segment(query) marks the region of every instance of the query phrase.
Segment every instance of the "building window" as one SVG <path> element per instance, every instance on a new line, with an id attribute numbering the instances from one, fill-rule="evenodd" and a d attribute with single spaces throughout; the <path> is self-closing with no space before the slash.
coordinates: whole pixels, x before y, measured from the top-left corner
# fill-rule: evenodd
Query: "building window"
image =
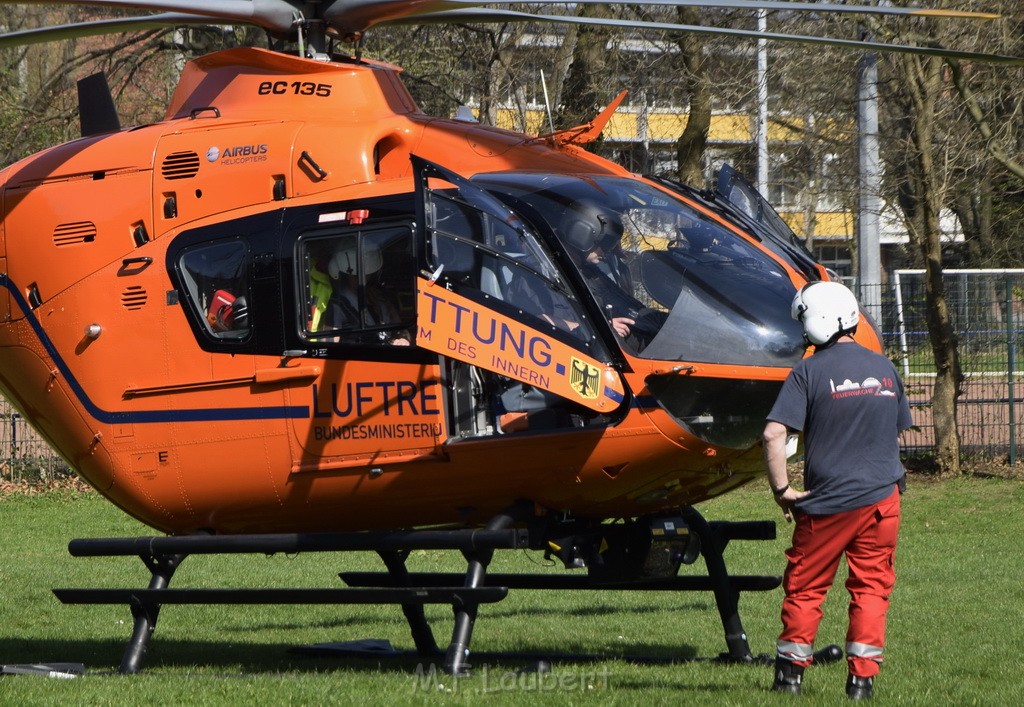
<path id="1" fill-rule="evenodd" d="M 828 245 L 816 245 L 814 250 L 816 258 L 819 262 L 827 268 L 840 276 L 844 282 L 851 282 L 853 278 L 852 261 L 850 248 L 847 246 L 826 244 Z"/>

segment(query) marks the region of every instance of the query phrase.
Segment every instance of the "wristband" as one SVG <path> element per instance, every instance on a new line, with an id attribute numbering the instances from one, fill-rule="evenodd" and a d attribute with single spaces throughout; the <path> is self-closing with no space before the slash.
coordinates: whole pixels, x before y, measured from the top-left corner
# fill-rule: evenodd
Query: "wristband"
<path id="1" fill-rule="evenodd" d="M 779 497 L 785 493 L 791 486 L 787 484 L 781 488 L 777 489 L 772 488 L 772 492 L 775 497 Z"/>

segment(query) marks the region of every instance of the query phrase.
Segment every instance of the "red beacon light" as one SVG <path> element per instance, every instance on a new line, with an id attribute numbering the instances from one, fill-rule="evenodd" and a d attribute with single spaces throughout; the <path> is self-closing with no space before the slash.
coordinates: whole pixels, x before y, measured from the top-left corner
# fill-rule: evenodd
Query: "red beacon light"
<path id="1" fill-rule="evenodd" d="M 320 215 L 318 220 L 320 224 L 327 223 L 332 223 L 345 222 L 352 225 L 357 225 L 361 224 L 369 217 L 370 213 L 368 209 L 356 209 L 358 210 L 325 213 Z"/>

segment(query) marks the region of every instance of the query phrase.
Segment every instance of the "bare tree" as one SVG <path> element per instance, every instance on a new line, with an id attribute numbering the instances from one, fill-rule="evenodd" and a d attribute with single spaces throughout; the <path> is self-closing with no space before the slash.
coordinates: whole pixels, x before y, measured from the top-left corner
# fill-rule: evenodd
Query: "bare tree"
<path id="1" fill-rule="evenodd" d="M 703 182 L 703 166 L 712 117 L 712 100 L 710 80 L 707 64 L 708 58 L 705 54 L 706 42 L 696 33 L 682 33 L 677 40 L 683 63 L 683 80 L 689 100 L 689 108 L 686 126 L 676 143 L 678 178 L 684 183 L 699 185 Z M 699 25 L 700 21 L 698 8 L 679 6 L 677 10 L 677 21 L 681 24 Z"/>
<path id="2" fill-rule="evenodd" d="M 1019 89 L 1024 73 L 1019 67 L 992 66 L 981 63 L 966 64 L 950 59 L 947 63 L 947 70 L 959 105 L 960 139 L 970 144 L 971 150 L 964 151 L 951 206 L 963 229 L 967 248 L 967 262 L 974 267 L 1010 267 L 1021 264 L 1024 257 L 1024 165 L 1019 156 L 1024 150 L 1024 106 Z M 1018 3 L 1001 2 L 998 8 L 1005 16 L 997 25 L 981 25 L 965 40 L 978 49 L 995 53 L 1018 54 L 1024 50 L 1024 8 Z"/>
<path id="3" fill-rule="evenodd" d="M 943 473 L 959 473 L 961 461 L 956 421 L 956 403 L 962 381 L 957 338 L 943 285 L 943 250 L 939 213 L 946 207 L 957 215 L 965 238 L 969 264 L 1007 266 L 1018 264 L 1023 252 L 1024 168 L 1016 157 L 1024 146 L 1024 133 L 1021 129 L 1020 70 L 982 64 L 964 66 L 955 61 L 904 55 L 889 61 L 891 80 L 884 85 L 888 100 L 900 110 L 892 121 L 889 172 L 896 189 L 910 237 L 924 267 L 928 330 L 936 372 L 932 404 L 938 466 Z M 1024 23 L 1024 13 L 1018 3 L 1002 2 L 999 8 L 1007 17 L 1000 23 L 950 23 L 916 22 L 910 26 L 918 42 L 959 46 L 997 53 L 1019 53 L 1024 45 L 1020 30 Z"/>
<path id="4" fill-rule="evenodd" d="M 583 25 L 578 28 L 571 62 L 562 83 L 560 107 L 557 111 L 556 128 L 568 128 L 588 122 L 606 105 L 613 88 L 608 85 L 608 75 L 614 75 L 615 57 L 609 55 L 607 47 L 614 30 L 606 26 L 596 25 Z M 607 19 L 615 17 L 609 5 L 581 6 L 580 12 L 587 15 Z"/>
<path id="5" fill-rule="evenodd" d="M 932 399 L 932 412 L 936 443 L 936 459 L 941 473 L 956 474 L 960 472 L 960 450 L 956 416 L 956 403 L 962 379 L 957 341 L 943 283 L 942 251 L 940 213 L 947 198 L 945 175 L 941 170 L 941 136 L 937 136 L 937 102 L 944 93 L 943 62 L 940 58 L 903 55 L 893 60 L 896 80 L 889 84 L 889 99 L 901 107 L 901 116 L 894 122 L 895 133 L 901 140 L 898 158 L 889 162 L 889 174 L 898 181 L 899 201 L 911 241 L 919 253 L 925 269 L 926 317 L 936 373 Z"/>
<path id="6" fill-rule="evenodd" d="M 187 30 L 169 29 L 67 40 L 0 51 L 0 163 L 7 164 L 50 145 L 76 138 L 79 134 L 76 81 L 99 71 L 106 75 L 123 121 L 127 124 L 143 124 L 161 119 L 177 80 L 180 60 L 216 49 L 252 43 L 261 37 L 242 27 L 229 30 L 211 27 L 194 27 Z M 40 26 L 78 23 L 125 13 L 78 7 L 20 7 L 15 9 L 5 5 L 0 10 L 0 23 L 10 31 Z"/>

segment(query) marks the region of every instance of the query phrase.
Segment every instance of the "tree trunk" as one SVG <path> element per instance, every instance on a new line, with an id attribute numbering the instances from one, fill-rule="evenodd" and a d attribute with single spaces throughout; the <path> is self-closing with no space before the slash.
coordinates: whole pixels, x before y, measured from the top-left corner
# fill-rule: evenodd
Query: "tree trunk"
<path id="1" fill-rule="evenodd" d="M 991 172 L 984 163 L 966 172 L 957 181 L 957 190 L 951 203 L 951 207 L 963 231 L 970 267 L 995 267 L 991 259 L 995 250 L 991 241 L 992 218 L 992 185 Z"/>
<path id="2" fill-rule="evenodd" d="M 578 27 L 572 61 L 561 86 L 561 104 L 555 123 L 557 129 L 566 129 L 589 122 L 604 108 L 611 90 L 607 69 L 608 50 L 607 45 L 612 31 L 606 27 L 597 25 L 583 25 Z M 606 4 L 586 6 L 586 15 L 606 19 L 614 17 Z"/>
<path id="3" fill-rule="evenodd" d="M 901 123 L 907 140 L 906 163 L 900 198 L 911 240 L 920 253 L 925 267 L 925 287 L 928 330 L 936 372 L 932 401 L 932 409 L 936 446 L 936 460 L 942 475 L 960 474 L 960 450 L 956 414 L 956 405 L 961 379 L 957 341 L 943 285 L 940 218 L 942 199 L 939 174 L 933 155 L 933 133 L 935 117 L 935 102 L 941 90 L 941 60 L 906 56 L 899 59 L 903 75 L 904 90 L 909 101 L 906 117 Z"/>
<path id="4" fill-rule="evenodd" d="M 676 41 L 682 54 L 685 71 L 683 79 L 688 93 L 689 107 L 687 123 L 676 144 L 679 181 L 698 188 L 704 187 L 703 159 L 708 139 L 712 113 L 712 99 L 704 51 L 704 41 L 697 34 L 685 33 Z M 677 12 L 678 23 L 694 25 L 699 24 L 699 12 L 695 7 L 678 7 Z"/>

